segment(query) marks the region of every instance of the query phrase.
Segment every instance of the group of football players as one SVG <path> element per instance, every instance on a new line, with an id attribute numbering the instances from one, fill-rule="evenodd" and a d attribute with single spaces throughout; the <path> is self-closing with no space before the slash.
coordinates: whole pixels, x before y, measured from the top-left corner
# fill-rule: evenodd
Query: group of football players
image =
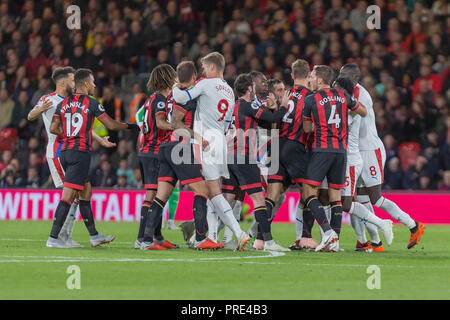
<path id="1" fill-rule="evenodd" d="M 96 230 L 90 202 L 92 191 L 88 175 L 92 137 L 106 147 L 114 146 L 107 137 L 101 138 L 91 131 L 94 116 L 110 130 L 139 130 L 141 134 L 138 152 L 146 195 L 142 205 L 139 228 L 135 248 L 143 250 L 166 250 L 180 247 L 163 237 L 161 230 L 164 207 L 178 182 L 189 187 L 194 192 L 193 219 L 180 225 L 188 247 L 200 250 L 215 250 L 221 248 L 243 250 L 252 238 L 254 250 L 284 251 L 305 249 L 332 252 L 340 251 L 339 238 L 343 211 L 348 212 L 357 238 L 356 251 L 385 251 L 378 230 L 389 246 L 393 240 L 392 221 L 379 219 L 374 213 L 372 205 L 382 209 L 411 230 L 408 250 L 418 243 L 424 231 L 424 224 L 415 221 L 394 203 L 381 195 L 386 150 L 377 133 L 372 101 L 366 89 L 358 83 L 361 75 L 357 64 L 344 64 L 336 80 L 332 68 L 320 64 L 312 67 L 304 60 L 296 60 L 290 68 L 294 83 L 291 90 L 286 90 L 283 81 L 268 79 L 260 72 L 238 75 L 232 89 L 224 79 L 225 59 L 220 53 L 214 51 L 201 59 L 201 76 L 192 61 L 180 62 L 175 71 L 170 65 L 162 64 L 152 69 L 146 88 L 153 93 L 136 114 L 137 124 L 119 122 L 109 117 L 100 103 L 92 97 L 95 87 L 93 73 L 87 69 L 58 68 L 54 72 L 55 92 L 42 97 L 29 115 L 30 121 L 42 114 L 48 135 L 47 159 L 56 187 L 63 187 L 62 197 L 56 209 L 47 247 L 67 248 L 81 246 L 71 238 L 77 207 L 90 234 L 90 242 L 93 247 L 115 240 L 113 236 L 104 236 Z M 272 238 L 271 224 L 277 211 L 285 199 L 284 191 L 293 186 L 301 193 L 296 212 L 296 242 L 287 250 Z M 246 192 L 253 203 L 255 222 L 246 233 L 239 224 L 242 202 Z M 311 237 L 314 220 L 318 223 L 321 234 L 320 244 Z M 224 226 L 224 238 L 219 242 L 219 233 Z M 365 227 L 370 235 L 370 241 L 366 239 Z"/>

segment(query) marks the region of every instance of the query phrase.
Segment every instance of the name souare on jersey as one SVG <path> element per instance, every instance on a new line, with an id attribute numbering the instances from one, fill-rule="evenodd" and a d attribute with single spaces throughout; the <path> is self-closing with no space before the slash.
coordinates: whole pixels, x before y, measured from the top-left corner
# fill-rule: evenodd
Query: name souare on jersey
<path id="1" fill-rule="evenodd" d="M 57 135 L 52 134 L 50 131 L 50 125 L 54 114 L 58 104 L 62 102 L 65 98 L 61 96 L 54 92 L 49 94 L 42 96 L 36 104 L 35 108 L 42 106 L 45 100 L 50 100 L 52 103 L 52 107 L 44 112 L 42 113 L 42 117 L 48 137 L 48 141 L 46 151 L 46 158 L 57 158 L 58 156 L 59 150 L 61 146 L 60 139 Z"/>
<path id="2" fill-rule="evenodd" d="M 165 131 L 158 128 L 156 124 L 156 115 L 161 113 L 165 115 L 166 113 L 166 104 L 167 100 L 165 96 L 158 92 L 156 92 L 148 98 L 144 104 L 142 112 L 142 129 L 143 137 L 139 151 L 139 156 L 151 156 L 157 155 L 159 150 L 160 144 L 165 135 Z M 137 117 L 141 117 L 138 114 Z"/>
<path id="3" fill-rule="evenodd" d="M 361 102 L 361 104 L 365 106 L 367 111 L 367 115 L 361 119 L 361 123 L 359 133 L 359 151 L 371 151 L 375 150 L 379 148 L 385 148 L 381 140 L 378 135 L 376 126 L 374 109 L 373 108 L 373 103 L 370 95 L 364 87 L 359 84 L 357 84 L 354 90 L 354 95 L 357 100 Z"/>
<path id="4" fill-rule="evenodd" d="M 194 130 L 204 135 L 205 131 L 212 129 L 217 130 L 220 134 L 225 134 L 231 122 L 235 101 L 233 90 L 225 81 L 219 78 L 201 78 L 191 89 L 182 90 L 177 87 L 173 88 L 173 96 L 177 104 L 184 105 L 189 101 L 198 98 L 197 103 L 197 107 L 194 119 Z"/>
<path id="5" fill-rule="evenodd" d="M 295 85 L 291 91 L 292 96 L 288 103 L 288 110 L 282 119 L 280 123 L 280 137 L 302 143 L 303 145 L 307 144 L 308 135 L 303 130 L 303 122 L 302 117 L 304 101 L 307 96 L 311 94 L 311 91 L 307 88 L 303 86 L 299 85 Z"/>
<path id="6" fill-rule="evenodd" d="M 59 104 L 55 112 L 54 117 L 60 117 L 63 130 L 63 134 L 61 151 L 66 150 L 75 150 L 88 152 L 92 150 L 91 146 L 92 138 L 92 127 L 95 116 L 100 120 L 106 116 L 106 114 L 103 106 L 95 99 L 83 94 L 72 94 Z"/>
<path id="7" fill-rule="evenodd" d="M 359 103 L 344 92 L 334 89 L 324 89 L 308 96 L 305 100 L 303 111 L 303 117 L 304 121 L 313 121 L 314 125 L 314 129 L 313 152 L 330 152 L 345 153 L 347 149 L 348 129 L 348 110 L 354 111 L 359 107 Z"/>

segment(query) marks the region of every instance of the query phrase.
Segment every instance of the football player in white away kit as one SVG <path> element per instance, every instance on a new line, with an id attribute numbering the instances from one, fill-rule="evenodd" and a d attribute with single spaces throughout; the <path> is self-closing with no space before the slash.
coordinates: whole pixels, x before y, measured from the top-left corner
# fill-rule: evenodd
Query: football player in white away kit
<path id="1" fill-rule="evenodd" d="M 59 157 L 59 153 L 61 145 L 60 138 L 50 132 L 50 125 L 57 105 L 73 92 L 75 87 L 74 78 L 75 69 L 69 67 L 64 68 L 57 68 L 53 73 L 52 78 L 56 86 L 55 92 L 42 96 L 32 110 L 28 114 L 28 121 L 36 120 L 41 114 L 46 129 L 48 140 L 46 151 L 46 158 L 55 188 L 63 188 L 64 176 L 64 171 L 60 163 Z M 67 246 L 74 247 L 83 247 L 72 239 L 72 234 L 76 218 L 76 214 L 78 206 L 78 199 L 72 204 L 67 217 L 59 235 L 59 239 L 66 243 Z M 108 137 L 101 138 L 93 132 L 93 138 L 99 142 L 103 147 L 112 147 L 116 145 L 108 141 Z"/>
<path id="2" fill-rule="evenodd" d="M 411 233 L 410 239 L 407 248 L 410 249 L 419 242 L 425 227 L 422 223 L 414 221 L 408 214 L 403 211 L 393 202 L 385 198 L 381 194 L 381 188 L 383 181 L 383 171 L 386 157 L 384 145 L 379 137 L 377 132 L 372 100 L 367 90 L 358 83 L 361 73 L 359 67 L 355 64 L 345 64 L 340 71 L 340 77 L 348 78 L 357 84 L 355 90 L 355 96 L 358 95 L 361 103 L 365 105 L 367 109 L 367 116 L 361 120 L 361 124 L 359 134 L 359 148 L 361 156 L 363 160 L 363 167 L 361 175 L 357 183 L 358 191 L 358 202 L 365 206 L 372 212 L 372 204 L 388 213 L 391 217 L 400 222 L 409 228 Z M 360 206 L 359 208 L 351 208 L 357 211 L 363 210 Z"/>
<path id="3" fill-rule="evenodd" d="M 219 219 L 232 230 L 238 240 L 237 249 L 241 249 L 251 238 L 241 229 L 233 214 L 233 210 L 222 194 L 220 183 L 222 177 L 230 178 L 227 166 L 227 144 L 225 134 L 231 123 L 235 100 L 233 90 L 223 78 L 225 63 L 224 57 L 219 52 L 213 52 L 202 58 L 202 68 L 207 78 L 201 79 L 192 89 L 181 90 L 176 84 L 173 89 L 173 98 L 177 103 L 184 104 L 193 99 L 199 98 L 194 118 L 194 131 L 199 133 L 209 144 L 209 148 L 200 152 L 202 171 L 206 181 L 209 191 L 208 212 L 207 216 L 209 231 L 209 238 L 217 243 Z"/>

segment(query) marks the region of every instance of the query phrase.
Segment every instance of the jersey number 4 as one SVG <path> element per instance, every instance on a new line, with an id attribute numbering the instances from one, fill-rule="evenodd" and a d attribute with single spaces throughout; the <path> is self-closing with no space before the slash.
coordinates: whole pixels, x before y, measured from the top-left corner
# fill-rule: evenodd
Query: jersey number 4
<path id="1" fill-rule="evenodd" d="M 330 116 L 328 120 L 328 124 L 335 124 L 335 127 L 338 128 L 340 127 L 340 123 L 341 121 L 340 117 L 338 113 L 336 113 L 336 105 L 334 104 L 332 105 L 331 106 L 331 111 Z"/>
<path id="2" fill-rule="evenodd" d="M 73 136 L 77 136 L 81 129 L 83 124 L 83 117 L 81 114 L 77 113 L 73 114 L 73 116 L 69 113 L 65 113 L 66 125 L 66 136 L 68 137 Z M 72 132 L 72 128 L 73 126 L 74 130 Z"/>

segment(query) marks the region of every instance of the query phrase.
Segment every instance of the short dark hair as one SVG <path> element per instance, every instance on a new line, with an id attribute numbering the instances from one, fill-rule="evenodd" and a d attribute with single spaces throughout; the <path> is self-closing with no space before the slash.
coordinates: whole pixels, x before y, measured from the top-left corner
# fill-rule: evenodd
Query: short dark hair
<path id="1" fill-rule="evenodd" d="M 262 77 L 265 75 L 261 72 L 257 71 L 253 71 L 249 73 L 249 74 L 253 80 L 253 81 L 258 77 Z"/>
<path id="2" fill-rule="evenodd" d="M 268 91 L 274 93 L 276 92 L 274 92 L 275 88 L 275 85 L 282 83 L 282 81 L 278 79 L 269 79 L 268 84 Z"/>
<path id="3" fill-rule="evenodd" d="M 92 75 L 94 75 L 93 74 L 92 70 L 85 68 L 81 68 L 76 71 L 74 76 L 75 84 L 76 87 L 83 85 L 84 81 Z"/>
<path id="4" fill-rule="evenodd" d="M 361 72 L 359 66 L 355 63 L 348 63 L 350 64 L 345 64 L 345 65 L 341 67 L 339 77 L 342 77 L 349 78 L 355 82 L 358 82 L 361 76 Z"/>
<path id="5" fill-rule="evenodd" d="M 248 89 L 248 87 L 253 85 L 253 80 L 250 74 L 240 74 L 236 79 L 234 83 L 234 88 L 236 91 L 237 96 L 240 97 L 245 95 Z"/>
<path id="6" fill-rule="evenodd" d="M 52 79 L 55 84 L 60 80 L 69 77 L 67 76 L 71 73 L 75 74 L 75 69 L 69 66 L 70 67 L 59 67 L 54 70 L 52 74 Z"/>
<path id="7" fill-rule="evenodd" d="M 344 91 L 351 96 L 353 95 L 354 91 L 354 85 L 353 81 L 347 78 L 339 77 L 334 81 L 333 86 L 335 88 L 340 89 Z"/>
<path id="8" fill-rule="evenodd" d="M 324 65 L 315 65 L 313 69 L 316 73 L 317 78 L 321 78 L 324 82 L 325 84 L 330 85 L 334 77 L 334 72 L 332 68 L 328 66 Z"/>
<path id="9" fill-rule="evenodd" d="M 190 82 L 193 76 L 193 75 L 197 74 L 196 68 L 194 62 L 190 61 L 184 61 L 177 65 L 176 71 L 178 76 L 178 78 L 180 83 L 185 83 Z"/>

